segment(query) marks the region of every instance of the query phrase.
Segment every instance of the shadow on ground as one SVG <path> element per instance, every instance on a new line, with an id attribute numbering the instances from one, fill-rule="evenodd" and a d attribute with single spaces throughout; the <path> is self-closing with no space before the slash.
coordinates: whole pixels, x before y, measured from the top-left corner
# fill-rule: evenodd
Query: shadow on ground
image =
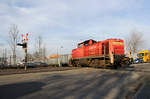
<path id="1" fill-rule="evenodd" d="M 44 94 L 43 96 L 44 98 L 49 99 L 49 98 L 54 99 L 93 99 L 120 99 L 124 98 L 128 91 L 128 86 L 134 84 L 139 80 L 141 79 L 141 77 L 137 77 L 136 80 L 133 79 L 134 77 L 133 73 L 129 72 L 128 73 L 112 72 L 114 73 L 107 71 L 100 71 L 102 72 L 97 72 L 79 75 L 63 76 L 58 75 L 50 77 L 49 77 L 43 82 L 47 83 L 47 86 L 45 90 L 47 90 L 44 97 Z"/>
<path id="2" fill-rule="evenodd" d="M 18 83 L 5 85 L 1 85 L 0 88 L 0 99 L 14 99 L 18 98 L 22 96 L 24 96 L 28 94 L 31 94 L 42 89 L 40 88 L 45 85 L 44 84 L 40 82 L 26 82 L 24 83 Z"/>

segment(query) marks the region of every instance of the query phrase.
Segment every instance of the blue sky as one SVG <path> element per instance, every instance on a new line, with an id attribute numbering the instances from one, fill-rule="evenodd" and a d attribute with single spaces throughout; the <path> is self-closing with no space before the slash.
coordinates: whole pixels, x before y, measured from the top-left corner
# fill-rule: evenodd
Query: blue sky
<path id="1" fill-rule="evenodd" d="M 148 39 L 146 42 L 150 42 L 149 38 L 150 24 L 149 19 L 150 21 L 150 5 L 149 7 L 150 1 L 148 0 L 0 0 L 0 48 L 8 47 L 6 40 L 8 35 L 8 31 L 12 24 L 18 25 L 20 33 L 24 33 L 29 32 L 29 52 L 36 48 L 34 48 L 34 42 L 36 37 L 40 35 L 43 37 L 43 41 L 47 48 L 48 54 L 55 53 L 58 48 L 60 53 L 70 53 L 72 49 L 76 47 L 76 44 L 84 40 L 90 39 L 94 39 L 100 41 L 109 38 L 118 38 L 125 39 L 129 35 L 131 31 L 136 30 L 144 34 L 144 39 Z M 146 46 L 143 48 L 148 48 L 150 44 L 146 43 Z M 61 45 L 64 47 L 60 49 Z"/>

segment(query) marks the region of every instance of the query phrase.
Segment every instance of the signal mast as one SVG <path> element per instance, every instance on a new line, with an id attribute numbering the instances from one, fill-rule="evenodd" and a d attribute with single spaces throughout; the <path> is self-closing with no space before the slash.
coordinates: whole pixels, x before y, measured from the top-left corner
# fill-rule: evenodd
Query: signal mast
<path id="1" fill-rule="evenodd" d="M 24 48 L 25 54 L 25 62 L 24 67 L 25 65 L 25 70 L 27 70 L 27 57 L 28 59 L 27 54 L 28 40 L 28 33 L 26 33 L 26 35 L 21 34 L 23 35 L 21 35 L 22 38 L 21 42 L 23 43 L 17 43 L 18 46 L 22 46 L 23 50 Z"/>

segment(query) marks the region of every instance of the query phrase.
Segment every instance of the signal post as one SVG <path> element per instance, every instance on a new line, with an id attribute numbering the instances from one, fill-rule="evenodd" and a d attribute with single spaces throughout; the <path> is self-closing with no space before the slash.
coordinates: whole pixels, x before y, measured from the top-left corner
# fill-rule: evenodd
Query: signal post
<path id="1" fill-rule="evenodd" d="M 25 54 L 25 70 L 27 70 L 27 48 L 28 47 L 24 48 Z M 27 47 L 27 42 L 26 45 Z"/>
<path id="2" fill-rule="evenodd" d="M 21 34 L 22 38 L 22 43 L 17 43 L 18 46 L 22 46 L 22 47 L 24 50 L 25 54 L 25 58 L 24 59 L 25 63 L 24 66 L 26 71 L 27 69 L 27 58 L 28 60 L 27 54 L 27 50 L 28 40 L 27 36 L 28 38 L 28 33 L 26 33 L 26 36 L 22 35 Z"/>

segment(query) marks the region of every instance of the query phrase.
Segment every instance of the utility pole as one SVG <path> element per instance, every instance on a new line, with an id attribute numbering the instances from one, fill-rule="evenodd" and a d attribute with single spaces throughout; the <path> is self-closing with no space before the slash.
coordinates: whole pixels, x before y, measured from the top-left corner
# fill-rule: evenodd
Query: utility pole
<path id="1" fill-rule="evenodd" d="M 7 62 L 7 49 L 5 47 L 5 51 L 4 56 L 5 56 L 4 59 L 5 59 L 4 63 L 6 66 Z"/>
<path id="2" fill-rule="evenodd" d="M 61 59 L 61 53 L 62 52 L 58 53 L 59 48 L 57 48 L 57 63 L 60 68 L 62 66 L 61 62 L 62 60 Z M 62 47 L 63 49 L 63 46 L 61 46 L 60 49 L 60 51 Z M 60 55 L 58 55 L 59 53 Z"/>
<path id="3" fill-rule="evenodd" d="M 61 68 L 62 64 L 62 55 L 61 50 L 63 47 L 62 45 L 60 48 L 60 60 L 59 65 Z"/>
<path id="4" fill-rule="evenodd" d="M 58 55 L 58 47 L 57 50 L 57 63 L 59 66 Z"/>
<path id="5" fill-rule="evenodd" d="M 10 67 L 11 65 L 11 54 L 10 56 Z"/>

